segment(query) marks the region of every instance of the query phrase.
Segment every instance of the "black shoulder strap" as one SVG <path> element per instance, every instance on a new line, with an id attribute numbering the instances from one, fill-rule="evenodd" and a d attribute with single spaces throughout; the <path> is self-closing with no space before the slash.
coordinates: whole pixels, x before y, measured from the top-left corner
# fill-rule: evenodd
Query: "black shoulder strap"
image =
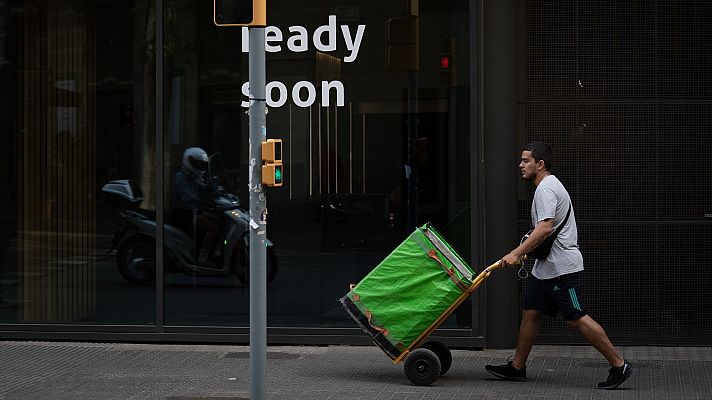
<path id="1" fill-rule="evenodd" d="M 571 203 L 570 205 L 567 214 L 565 218 L 555 232 L 555 237 L 557 237 L 559 233 L 560 233 L 567 221 L 569 217 L 572 207 Z"/>

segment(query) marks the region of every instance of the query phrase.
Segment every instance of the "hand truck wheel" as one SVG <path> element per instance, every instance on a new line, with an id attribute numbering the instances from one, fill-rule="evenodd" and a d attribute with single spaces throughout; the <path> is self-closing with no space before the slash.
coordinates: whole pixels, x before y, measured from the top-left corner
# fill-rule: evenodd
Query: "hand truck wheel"
<path id="1" fill-rule="evenodd" d="M 426 386 L 430 385 L 437 380 L 440 375 L 441 365 L 436 353 L 426 348 L 419 348 L 412 351 L 405 360 L 404 369 L 406 376 L 414 385 L 421 386 Z"/>
<path id="2" fill-rule="evenodd" d="M 443 376 L 450 368 L 452 364 L 452 354 L 448 347 L 444 343 L 436 341 L 429 341 L 422 345 L 421 348 L 428 349 L 435 353 L 438 358 L 440 362 L 441 366 L 440 376 Z"/>

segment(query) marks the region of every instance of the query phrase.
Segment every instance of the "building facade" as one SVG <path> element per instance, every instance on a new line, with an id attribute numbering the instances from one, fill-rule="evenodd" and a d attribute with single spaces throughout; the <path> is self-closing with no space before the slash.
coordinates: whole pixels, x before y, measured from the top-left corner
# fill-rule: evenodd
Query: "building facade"
<path id="1" fill-rule="evenodd" d="M 267 53 L 267 137 L 283 139 L 284 186 L 267 190 L 270 281 L 268 285 L 268 342 L 301 344 L 368 343 L 367 338 L 340 307 L 339 298 L 384 258 L 416 224 L 432 222 L 477 270 L 508 252 L 528 229 L 532 189 L 517 179 L 518 150 L 528 141 L 544 140 L 555 148 L 554 172 L 572 193 L 586 266 L 585 293 L 590 311 L 619 343 L 711 343 L 712 273 L 704 266 L 712 233 L 712 169 L 703 156 L 712 141 L 709 33 L 712 7 L 705 2 L 636 2 L 632 3 L 499 1 L 309 2 L 303 6 L 276 0 L 268 2 Z M 186 148 L 198 146 L 211 155 L 208 173 L 247 208 L 248 150 L 248 29 L 214 26 L 212 1 L 170 0 L 0 0 L 0 139 L 6 188 L 0 196 L 0 337 L 9 338 L 226 342 L 247 343 L 249 298 L 240 217 L 205 205 L 199 213 L 186 214 L 178 204 L 176 182 Z M 524 284 L 513 270 L 499 271 L 435 333 L 455 347 L 512 347 L 519 322 L 519 298 Z M 556 342 L 576 342 L 559 319 L 544 323 L 544 336 Z M 214 237 L 206 241 L 200 214 L 212 214 Z M 156 247 L 157 232 L 163 237 L 164 252 Z M 121 187 L 128 191 L 120 203 L 115 195 Z M 212 249 L 206 259 L 199 255 L 202 246 Z"/>

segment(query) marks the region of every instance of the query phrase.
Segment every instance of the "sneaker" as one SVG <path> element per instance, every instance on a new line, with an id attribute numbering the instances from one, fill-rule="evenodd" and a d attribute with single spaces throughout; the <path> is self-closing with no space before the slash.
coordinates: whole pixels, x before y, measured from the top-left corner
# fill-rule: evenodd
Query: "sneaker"
<path id="1" fill-rule="evenodd" d="M 608 377 L 606 381 L 598 383 L 597 386 L 598 389 L 612 389 L 616 388 L 629 378 L 634 371 L 633 366 L 625 359 L 623 366 L 610 368 Z"/>
<path id="2" fill-rule="evenodd" d="M 485 368 L 486 370 L 497 377 L 507 380 L 516 381 L 526 381 L 526 367 L 519 369 L 513 367 L 511 360 L 506 364 L 497 366 L 491 365 L 486 365 Z"/>

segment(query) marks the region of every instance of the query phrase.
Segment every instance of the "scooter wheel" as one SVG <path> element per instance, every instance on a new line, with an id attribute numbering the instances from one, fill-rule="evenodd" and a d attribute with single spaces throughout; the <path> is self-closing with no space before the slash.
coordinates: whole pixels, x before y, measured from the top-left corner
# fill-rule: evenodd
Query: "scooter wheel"
<path id="1" fill-rule="evenodd" d="M 245 285 L 249 285 L 249 248 L 243 248 L 239 251 L 243 252 L 242 256 L 239 258 L 240 262 L 236 267 L 235 274 L 238 280 Z M 269 284 L 275 279 L 278 269 L 278 263 L 276 253 L 273 247 L 268 247 L 266 250 L 266 283 Z"/>
<path id="2" fill-rule="evenodd" d="M 406 359 L 404 366 L 404 370 L 407 378 L 416 386 L 428 386 L 435 382 L 440 375 L 441 365 L 437 355 L 431 350 L 424 348 L 419 348 L 412 351 Z"/>
<path id="3" fill-rule="evenodd" d="M 144 238 L 132 237 L 125 240 L 119 247 L 117 251 L 117 268 L 121 276 L 128 282 L 132 284 L 147 284 L 155 281 L 155 242 Z"/>
<path id="4" fill-rule="evenodd" d="M 435 353 L 438 358 L 440 362 L 441 366 L 440 376 L 443 376 L 450 368 L 452 364 L 453 359 L 452 354 L 448 348 L 444 343 L 436 341 L 429 341 L 422 345 L 421 348 L 429 349 Z"/>

